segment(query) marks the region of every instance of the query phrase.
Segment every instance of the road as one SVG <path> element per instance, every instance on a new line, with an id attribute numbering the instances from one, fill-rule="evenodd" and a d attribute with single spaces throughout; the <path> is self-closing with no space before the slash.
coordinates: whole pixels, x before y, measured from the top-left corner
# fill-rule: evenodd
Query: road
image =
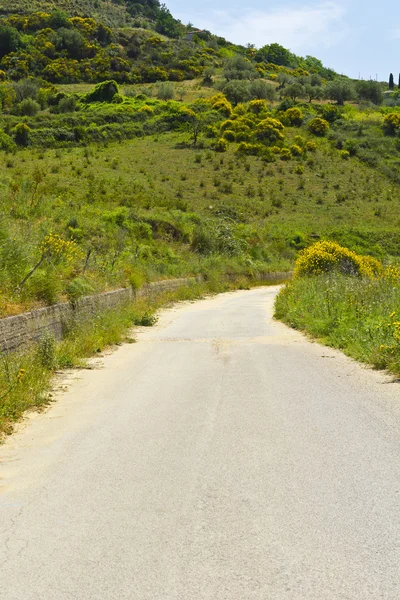
<path id="1" fill-rule="evenodd" d="M 336 351 L 320 346 L 271 319 L 276 287 L 226 294 L 166 310 L 154 328 L 139 331 L 137 344 L 128 344 L 107 355 L 93 369 L 70 374 L 57 393 L 58 401 L 44 414 L 32 416 L 0 450 L 0 599 L 5 600 L 350 600 L 400 599 L 400 386 L 389 377 L 366 369 Z"/>

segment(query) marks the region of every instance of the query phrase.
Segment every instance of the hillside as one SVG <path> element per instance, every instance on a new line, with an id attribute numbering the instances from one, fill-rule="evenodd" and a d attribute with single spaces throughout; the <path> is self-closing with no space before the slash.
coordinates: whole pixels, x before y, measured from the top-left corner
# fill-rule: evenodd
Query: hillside
<path id="1" fill-rule="evenodd" d="M 374 81 L 354 82 L 333 72 L 312 56 L 300 57 L 271 41 L 260 49 L 236 46 L 206 31 L 187 42 L 181 25 L 158 3 L 88 3 L 57 3 L 57 11 L 47 2 L 30 4 L 29 14 L 22 4 L 1 3 L 5 15 L 0 24 L 0 194 L 2 205 L 0 224 L 0 317 L 32 307 L 123 285 L 140 286 L 144 281 L 199 273 L 209 279 L 248 280 L 268 271 L 290 269 L 299 251 L 316 239 L 334 239 L 364 254 L 371 254 L 393 263 L 400 258 L 399 218 L 400 186 L 400 111 L 397 96 L 383 97 L 384 85 Z M 85 15 L 99 10 L 99 21 Z"/>
<path id="2" fill-rule="evenodd" d="M 116 2 L 100 0 L 59 0 L 55 1 L 47 0 L 35 0 L 28 3 L 23 0 L 2 0 L 0 3 L 0 16 L 4 15 L 6 16 L 15 14 L 26 15 L 39 12 L 52 13 L 56 11 L 63 11 L 70 16 L 78 16 L 86 18 L 90 17 L 111 27 L 141 26 L 146 25 L 150 27 L 155 25 L 157 18 L 160 13 L 160 2 L 157 0 L 141 0 Z"/>

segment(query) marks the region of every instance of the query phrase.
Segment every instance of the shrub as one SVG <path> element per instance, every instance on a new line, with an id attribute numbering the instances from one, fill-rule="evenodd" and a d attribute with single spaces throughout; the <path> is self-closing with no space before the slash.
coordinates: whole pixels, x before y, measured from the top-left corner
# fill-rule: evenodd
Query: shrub
<path id="1" fill-rule="evenodd" d="M 383 126 L 385 134 L 390 135 L 395 135 L 399 129 L 400 127 L 400 114 L 398 113 L 390 113 L 385 116 Z"/>
<path id="2" fill-rule="evenodd" d="M 338 272 L 344 275 L 361 276 L 372 278 L 377 275 L 383 273 L 383 266 L 379 261 L 369 256 L 361 256 L 350 250 L 339 245 L 338 243 L 329 241 L 319 241 L 304 250 L 300 253 L 295 266 L 294 273 L 295 277 L 310 275 L 318 275 L 323 273 Z"/>
<path id="3" fill-rule="evenodd" d="M 284 128 L 281 122 L 276 119 L 271 118 L 267 118 L 259 123 L 256 130 L 256 137 L 260 140 L 271 142 L 282 141 L 284 137 L 282 132 Z"/>
<path id="4" fill-rule="evenodd" d="M 281 160 L 287 161 L 291 159 L 292 157 L 292 155 L 290 149 L 286 148 L 282 148 L 280 152 L 280 156 Z"/>
<path id="5" fill-rule="evenodd" d="M 31 132 L 31 130 L 26 124 L 22 123 L 16 125 L 14 129 L 15 142 L 20 146 L 27 146 L 29 143 L 30 136 Z"/>
<path id="6" fill-rule="evenodd" d="M 311 119 L 309 123 L 308 122 L 308 127 L 309 131 L 315 135 L 320 136 L 324 136 L 327 132 L 329 129 L 329 122 L 324 119 L 322 119 L 318 117 Z"/>
<path id="7" fill-rule="evenodd" d="M 218 152 L 226 152 L 228 148 L 228 142 L 224 138 L 220 138 L 216 143 L 214 147 L 215 151 Z"/>
<path id="8" fill-rule="evenodd" d="M 83 101 L 87 103 L 100 102 L 106 102 L 111 103 L 115 95 L 119 93 L 118 84 L 113 80 L 107 80 L 96 85 L 93 91 L 88 93 L 84 96 Z"/>
<path id="9" fill-rule="evenodd" d="M 87 280 L 82 277 L 76 277 L 67 285 L 66 290 L 67 295 L 71 303 L 74 304 L 78 300 L 83 297 L 87 296 L 94 292 L 94 288 Z"/>
<path id="10" fill-rule="evenodd" d="M 341 150 L 340 153 L 340 157 L 344 160 L 348 160 L 350 157 L 350 152 L 347 150 Z"/>
<path id="11" fill-rule="evenodd" d="M 300 156 L 303 152 L 302 148 L 298 145 L 296 144 L 294 144 L 290 146 L 290 149 L 292 156 Z"/>
<path id="12" fill-rule="evenodd" d="M 321 117 L 330 123 L 332 123 L 337 120 L 340 116 L 340 110 L 337 106 L 332 104 L 327 104 L 329 105 L 323 105 L 320 110 L 320 113 Z"/>
<path id="13" fill-rule="evenodd" d="M 7 152 L 12 152 L 16 149 L 16 145 L 14 141 L 13 141 L 11 137 L 1 130 L 0 131 L 0 148 L 1 150 L 5 150 Z"/>
<path id="14" fill-rule="evenodd" d="M 174 85 L 170 82 L 163 82 L 158 85 L 157 90 L 157 98 L 165 101 L 174 99 L 176 95 Z"/>
<path id="15" fill-rule="evenodd" d="M 258 115 L 260 113 L 268 111 L 268 107 L 267 102 L 263 99 L 255 99 L 257 100 L 252 100 L 249 104 L 249 108 L 250 112 L 251 112 Z"/>
<path id="16" fill-rule="evenodd" d="M 304 115 L 302 111 L 298 108 L 296 107 L 292 107 L 294 108 L 290 108 L 284 112 L 283 116 L 286 121 L 288 121 L 289 124 L 293 126 L 300 127 L 302 124 L 304 119 Z"/>
<path id="17" fill-rule="evenodd" d="M 315 152 L 317 148 L 317 144 L 313 141 L 307 141 L 306 144 L 306 150 L 311 152 Z"/>
<path id="18" fill-rule="evenodd" d="M 58 104 L 58 111 L 61 113 L 67 113 L 74 112 L 76 109 L 77 102 L 75 97 L 73 96 L 68 96 L 61 99 Z"/>
<path id="19" fill-rule="evenodd" d="M 229 142 L 234 142 L 236 139 L 235 132 L 231 130 L 225 130 L 223 134 L 223 138 L 227 140 Z"/>
<path id="20" fill-rule="evenodd" d="M 37 115 L 36 114 L 40 111 L 40 106 L 36 101 L 31 99 L 32 98 L 27 98 L 18 104 L 17 107 L 18 114 L 22 116 L 28 116 L 32 117 Z"/>
<path id="21" fill-rule="evenodd" d="M 51 370 L 56 367 L 56 341 L 53 334 L 50 332 L 44 332 L 41 336 L 38 342 L 36 352 L 41 365 L 45 368 Z"/>

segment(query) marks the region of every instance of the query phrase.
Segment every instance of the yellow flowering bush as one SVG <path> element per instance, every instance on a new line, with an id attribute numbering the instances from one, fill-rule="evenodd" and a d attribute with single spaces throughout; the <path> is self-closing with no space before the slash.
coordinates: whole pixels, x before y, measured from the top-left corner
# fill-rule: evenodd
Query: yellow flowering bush
<path id="1" fill-rule="evenodd" d="M 281 122 L 275 119 L 269 117 L 261 121 L 258 125 L 256 131 L 256 137 L 261 140 L 265 142 L 271 142 L 280 141 L 284 139 L 283 131 L 284 127 Z"/>
<path id="2" fill-rule="evenodd" d="M 76 244 L 73 240 L 65 240 L 56 234 L 50 233 L 43 240 L 39 248 L 39 250 L 42 256 L 55 261 L 63 259 L 71 262 L 79 256 L 80 252 Z"/>
<path id="3" fill-rule="evenodd" d="M 383 274 L 384 270 L 382 264 L 375 258 L 368 256 L 361 256 L 350 250 L 339 245 L 338 243 L 329 241 L 320 241 L 301 251 L 295 265 L 294 273 L 295 277 L 299 277 L 307 275 L 317 275 L 332 272 L 338 272 L 342 274 L 372 278 Z"/>
<path id="4" fill-rule="evenodd" d="M 311 119 L 309 123 L 308 122 L 308 127 L 309 131 L 315 135 L 320 136 L 324 136 L 327 132 L 328 131 L 330 126 L 328 122 L 324 119 L 322 119 L 318 117 Z"/>

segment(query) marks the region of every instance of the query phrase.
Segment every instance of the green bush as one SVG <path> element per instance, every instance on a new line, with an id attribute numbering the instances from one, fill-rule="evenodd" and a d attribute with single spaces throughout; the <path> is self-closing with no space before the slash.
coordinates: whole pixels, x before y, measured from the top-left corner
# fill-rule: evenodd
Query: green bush
<path id="1" fill-rule="evenodd" d="M 20 102 L 17 106 L 17 111 L 19 115 L 23 116 L 27 116 L 34 117 L 40 111 L 40 107 L 39 103 L 34 100 L 28 98 Z"/>

